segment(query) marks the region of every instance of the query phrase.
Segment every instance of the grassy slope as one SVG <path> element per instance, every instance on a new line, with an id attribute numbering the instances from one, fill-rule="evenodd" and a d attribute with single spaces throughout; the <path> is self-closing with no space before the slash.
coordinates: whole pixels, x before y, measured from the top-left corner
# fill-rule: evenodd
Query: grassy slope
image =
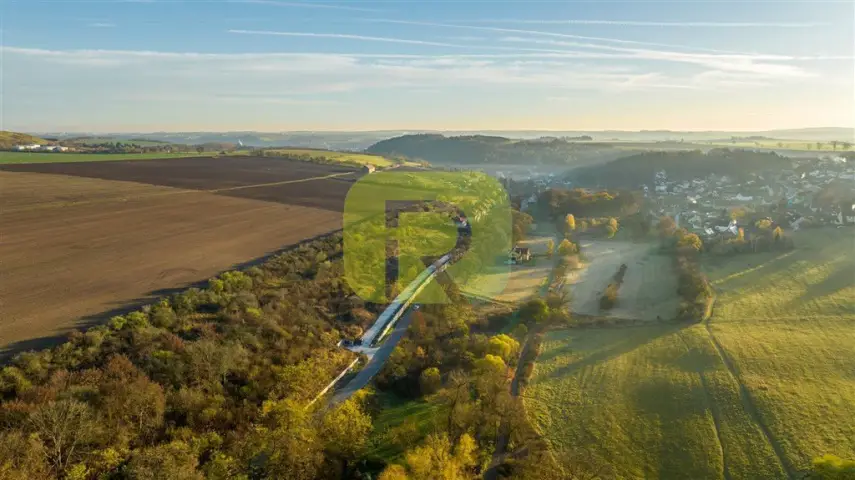
<path id="1" fill-rule="evenodd" d="M 855 301 L 855 259 L 852 255 L 854 246 L 852 229 L 824 229 L 805 232 L 797 238 L 798 249 L 790 254 L 769 254 L 756 258 L 748 270 L 733 261 L 707 266 L 710 276 L 719 295 L 710 329 L 731 358 L 741 382 L 745 384 L 774 440 L 779 443 L 785 462 L 796 468 L 804 468 L 813 456 L 830 453 L 849 458 L 855 457 Z"/>
<path id="2" fill-rule="evenodd" d="M 44 139 L 27 134 L 7 131 L 0 131 L 0 148 L 9 149 L 16 145 L 27 144 L 39 144 L 41 145 L 47 143 Z"/>
<path id="3" fill-rule="evenodd" d="M 268 151 L 289 155 L 309 155 L 315 157 L 325 157 L 334 160 L 344 162 L 356 163 L 364 165 L 373 165 L 379 167 L 387 167 L 393 165 L 393 162 L 379 155 L 344 152 L 327 151 L 323 150 L 303 149 L 273 149 Z"/>
<path id="4" fill-rule="evenodd" d="M 175 153 L 156 153 L 100 154 L 78 153 L 40 153 L 18 152 L 0 152 L 0 164 L 50 163 L 90 162 L 116 160 L 138 160 L 172 158 L 177 158 L 197 156 L 213 156 L 217 153 L 209 152 L 199 154 L 195 152 Z"/>
<path id="5" fill-rule="evenodd" d="M 713 338 L 704 324 L 679 327 L 661 326 L 627 329 L 569 330 L 550 333 L 527 394 L 527 406 L 538 428 L 551 441 L 559 455 L 584 444 L 625 478 L 785 478 L 785 469 L 804 470 L 813 456 L 831 452 L 844 457 L 855 456 L 855 422 L 850 410 L 855 401 L 855 380 L 851 373 L 855 365 L 855 279 L 853 275 L 851 230 L 812 231 L 797 238 L 799 249 L 789 255 L 771 254 L 735 257 L 708 268 L 720 294 L 710 326 Z M 718 340 L 729 363 L 724 361 L 712 339 Z"/>

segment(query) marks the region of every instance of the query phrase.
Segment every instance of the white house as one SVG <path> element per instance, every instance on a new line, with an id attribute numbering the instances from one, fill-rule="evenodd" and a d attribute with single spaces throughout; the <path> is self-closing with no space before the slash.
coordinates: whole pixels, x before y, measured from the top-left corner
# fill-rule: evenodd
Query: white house
<path id="1" fill-rule="evenodd" d="M 19 151 L 36 150 L 40 149 L 42 145 L 36 144 L 31 144 L 27 145 L 16 145 L 14 148 Z"/>

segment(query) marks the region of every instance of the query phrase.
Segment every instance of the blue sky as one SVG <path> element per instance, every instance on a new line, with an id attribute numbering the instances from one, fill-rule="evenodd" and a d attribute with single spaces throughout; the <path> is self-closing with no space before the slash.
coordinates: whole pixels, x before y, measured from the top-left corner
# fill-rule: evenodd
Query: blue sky
<path id="1" fill-rule="evenodd" d="M 5 0 L 2 4 L 2 129 L 31 131 L 346 130 L 413 129 L 467 130 L 480 129 L 600 130 L 605 129 L 740 130 L 855 125 L 854 2 L 649 1 L 408 1 L 148 0 L 126 1 Z"/>

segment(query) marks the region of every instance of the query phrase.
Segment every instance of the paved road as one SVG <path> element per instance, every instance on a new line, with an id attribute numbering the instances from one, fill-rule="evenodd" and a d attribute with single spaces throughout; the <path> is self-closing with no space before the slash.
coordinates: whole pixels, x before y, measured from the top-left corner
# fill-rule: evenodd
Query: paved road
<path id="1" fill-rule="evenodd" d="M 406 332 L 411 320 L 412 312 L 411 307 L 398 321 L 394 328 L 389 334 L 387 338 L 379 348 L 365 349 L 362 351 L 369 357 L 369 361 L 362 370 L 343 387 L 337 390 L 330 401 L 330 405 L 334 405 L 346 400 L 357 391 L 366 386 L 370 381 L 380 370 L 388 359 L 395 347 Z"/>

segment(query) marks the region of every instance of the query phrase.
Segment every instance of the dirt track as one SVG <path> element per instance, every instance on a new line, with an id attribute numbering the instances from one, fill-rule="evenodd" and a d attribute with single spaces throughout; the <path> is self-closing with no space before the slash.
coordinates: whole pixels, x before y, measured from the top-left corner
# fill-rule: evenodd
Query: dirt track
<path id="1" fill-rule="evenodd" d="M 0 354 L 44 345 L 46 339 L 100 319 L 98 314 L 134 303 L 159 290 L 179 287 L 205 279 L 221 271 L 306 239 L 340 228 L 342 215 L 334 207 L 341 204 L 346 188 L 323 190 L 326 181 L 348 186 L 348 182 L 321 180 L 265 188 L 282 200 L 280 204 L 237 197 L 228 193 L 251 194 L 253 187 L 220 194 L 151 185 L 49 174 L 0 172 L 0 222 L 4 225 L 0 254 Z M 325 209 L 282 204 L 290 196 L 295 204 L 327 203 Z M 237 177 L 214 184 L 198 186 L 208 188 L 235 181 Z M 161 171 L 162 177 L 175 180 L 168 168 Z M 265 183 L 276 180 L 265 175 Z M 230 176 L 224 169 L 219 175 Z"/>
<path id="2" fill-rule="evenodd" d="M 582 250 L 587 259 L 587 263 L 581 270 L 569 271 L 566 284 L 570 291 L 572 309 L 574 313 L 631 319 L 656 320 L 658 316 L 664 319 L 670 319 L 675 315 L 679 300 L 676 294 L 677 284 L 670 262 L 670 257 L 656 253 L 653 244 L 637 243 L 614 240 L 581 241 Z M 608 312 L 599 311 L 599 301 L 602 293 L 623 262 L 628 267 L 618 295 L 618 304 Z"/>

